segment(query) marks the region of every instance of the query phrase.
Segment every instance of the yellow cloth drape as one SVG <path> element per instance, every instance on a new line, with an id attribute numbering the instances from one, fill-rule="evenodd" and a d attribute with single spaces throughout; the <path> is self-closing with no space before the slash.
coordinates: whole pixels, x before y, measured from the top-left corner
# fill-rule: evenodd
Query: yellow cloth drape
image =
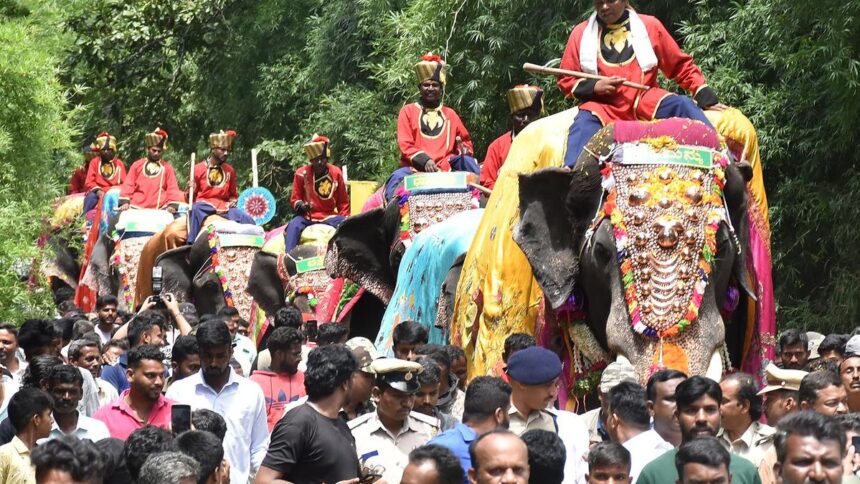
<path id="1" fill-rule="evenodd" d="M 530 173 L 546 168 L 563 166 L 568 132 L 578 111 L 574 108 L 534 122 L 514 140 L 467 255 L 457 290 L 451 333 L 453 343 L 462 346 L 467 355 L 468 371 L 471 377 L 492 374 L 501 360 L 505 337 L 516 332 L 534 334 L 543 294 L 534 278 L 527 258 L 513 239 L 513 228 L 519 221 L 519 175 Z"/>

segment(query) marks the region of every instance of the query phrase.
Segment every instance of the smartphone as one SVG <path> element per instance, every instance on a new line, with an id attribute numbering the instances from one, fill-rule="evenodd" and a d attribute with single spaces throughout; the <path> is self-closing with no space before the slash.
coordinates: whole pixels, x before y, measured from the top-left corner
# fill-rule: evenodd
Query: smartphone
<path id="1" fill-rule="evenodd" d="M 855 449 L 855 453 L 860 453 L 860 436 L 853 436 L 852 439 L 852 445 L 853 445 Z"/>
<path id="2" fill-rule="evenodd" d="M 189 405 L 174 404 L 172 407 L 171 426 L 174 435 L 178 435 L 186 431 L 191 430 L 191 409 Z"/>
<path id="3" fill-rule="evenodd" d="M 163 268 L 159 266 L 152 267 L 152 290 L 153 300 L 156 302 L 160 302 L 161 298 L 160 295 L 162 291 L 163 287 Z"/>

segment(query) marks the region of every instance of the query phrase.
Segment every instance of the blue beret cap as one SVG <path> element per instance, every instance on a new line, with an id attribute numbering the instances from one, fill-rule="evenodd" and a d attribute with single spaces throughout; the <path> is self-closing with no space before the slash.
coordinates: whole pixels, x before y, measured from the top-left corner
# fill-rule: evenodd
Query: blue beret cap
<path id="1" fill-rule="evenodd" d="M 560 360 L 556 354 L 551 351 L 541 347 L 531 347 L 516 352 L 509 358 L 506 371 L 510 378 L 526 385 L 539 385 L 547 383 L 555 379 L 561 374 L 562 368 Z"/>

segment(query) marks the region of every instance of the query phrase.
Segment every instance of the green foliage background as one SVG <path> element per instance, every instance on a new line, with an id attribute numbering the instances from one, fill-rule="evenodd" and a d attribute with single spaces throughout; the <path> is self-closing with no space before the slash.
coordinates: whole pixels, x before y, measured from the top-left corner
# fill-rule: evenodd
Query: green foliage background
<path id="1" fill-rule="evenodd" d="M 398 156 L 394 136 L 397 110 L 416 96 L 411 64 L 426 51 L 447 54 L 451 69 L 446 103 L 457 109 L 472 133 L 479 154 L 508 126 L 504 94 L 511 85 L 527 82 L 545 86 L 549 113 L 568 108 L 551 79 L 531 77 L 519 68 L 524 61 L 541 63 L 560 56 L 572 26 L 591 12 L 591 0 L 70 0 L 66 1 L 0 0 L 0 163 L 0 212 L 0 263 L 31 255 L 37 219 L 80 158 L 69 150 L 107 129 L 118 136 L 120 156 L 130 162 L 143 154 L 143 133 L 159 125 L 172 134 L 173 146 L 168 156 L 183 174 L 191 152 L 205 153 L 207 133 L 227 128 L 239 131 L 232 162 L 246 174 L 252 147 L 262 148 L 261 180 L 284 200 L 295 168 L 305 161 L 300 146 L 315 131 L 332 137 L 335 162 L 349 166 L 350 178 L 381 180 L 396 166 Z M 638 11 L 658 16 L 699 63 L 724 102 L 743 109 L 759 129 L 771 214 L 779 323 L 828 331 L 853 329 L 860 314 L 860 276 L 853 250 L 860 239 L 860 186 L 853 132 L 860 123 L 860 38 L 855 34 L 860 0 L 698 0 L 691 2 L 636 0 Z M 7 274 L 0 275 L 0 317 L 16 319 L 35 304 Z"/>

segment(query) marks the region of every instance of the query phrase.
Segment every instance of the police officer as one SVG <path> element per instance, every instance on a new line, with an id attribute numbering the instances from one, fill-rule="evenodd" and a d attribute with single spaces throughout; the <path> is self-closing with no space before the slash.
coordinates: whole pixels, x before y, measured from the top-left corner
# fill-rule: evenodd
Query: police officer
<path id="1" fill-rule="evenodd" d="M 379 475 L 390 483 L 400 482 L 403 471 L 408 464 L 408 455 L 415 448 L 424 444 L 439 432 L 440 423 L 438 419 L 412 411 L 416 393 L 420 387 L 417 376 L 423 368 L 419 363 L 396 359 L 383 358 L 374 361 L 369 368 L 377 377 L 371 394 L 377 405 L 376 411 L 357 418 L 348 423 L 356 442 L 358 456 L 361 463 L 363 476 Z"/>

